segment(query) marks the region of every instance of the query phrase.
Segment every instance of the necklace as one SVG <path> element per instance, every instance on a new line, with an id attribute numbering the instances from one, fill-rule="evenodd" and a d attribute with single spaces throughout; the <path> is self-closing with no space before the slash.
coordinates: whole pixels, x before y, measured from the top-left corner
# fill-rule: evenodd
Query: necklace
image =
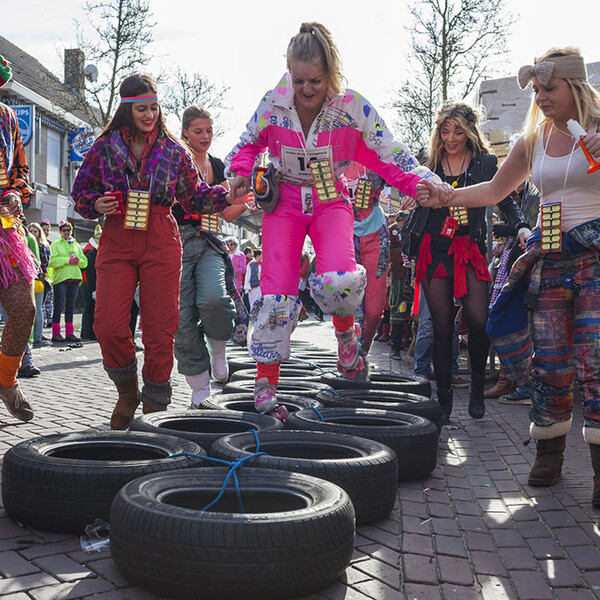
<path id="1" fill-rule="evenodd" d="M 198 166 L 198 169 L 202 178 L 202 179 L 206 184 L 210 165 L 208 155 L 205 155 L 204 166 L 204 171 L 203 171 L 199 161 L 197 160 L 196 162 Z"/>
<path id="2" fill-rule="evenodd" d="M 447 154 L 445 155 L 449 173 L 447 175 L 451 177 L 456 177 L 455 181 L 452 182 L 451 185 L 455 189 L 458 185 L 458 181 L 460 177 L 463 172 L 464 165 L 466 160 L 467 152 L 465 152 L 458 175 L 458 176 L 453 175 L 452 172 L 452 168 L 448 158 Z"/>
<path id="3" fill-rule="evenodd" d="M 572 135 L 570 133 L 558 128 L 553 122 L 552 127 L 564 135 L 569 137 L 572 139 L 574 139 Z"/>

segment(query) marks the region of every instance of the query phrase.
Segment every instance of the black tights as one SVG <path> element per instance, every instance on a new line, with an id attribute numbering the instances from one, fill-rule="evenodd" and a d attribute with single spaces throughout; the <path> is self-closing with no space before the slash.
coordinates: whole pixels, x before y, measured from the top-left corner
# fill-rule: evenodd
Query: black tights
<path id="1" fill-rule="evenodd" d="M 454 282 L 452 278 L 444 277 L 421 282 L 431 315 L 433 326 L 433 346 L 432 357 L 438 388 L 447 389 L 451 387 L 452 346 L 456 310 L 453 298 L 453 290 Z M 477 279 L 475 273 L 471 272 L 466 275 L 468 293 L 461 298 L 464 314 L 469 328 L 468 341 L 468 349 L 471 366 L 471 373 L 484 375 L 489 348 L 489 340 L 485 330 L 488 314 L 488 282 Z"/>

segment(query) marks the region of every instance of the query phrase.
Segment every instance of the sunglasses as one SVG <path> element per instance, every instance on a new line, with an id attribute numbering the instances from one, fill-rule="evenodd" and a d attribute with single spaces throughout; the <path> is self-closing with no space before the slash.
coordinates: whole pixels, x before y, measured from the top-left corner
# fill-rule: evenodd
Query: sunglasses
<path id="1" fill-rule="evenodd" d="M 71 228 L 61 228 L 60 231 L 63 232 L 68 232 L 66 231 L 70 232 L 72 231 Z"/>

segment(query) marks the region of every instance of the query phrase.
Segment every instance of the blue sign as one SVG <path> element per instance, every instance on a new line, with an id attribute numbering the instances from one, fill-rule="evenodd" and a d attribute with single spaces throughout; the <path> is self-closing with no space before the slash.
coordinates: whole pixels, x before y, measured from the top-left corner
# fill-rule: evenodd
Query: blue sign
<path id="1" fill-rule="evenodd" d="M 20 133 L 23 145 L 27 145 L 32 138 L 33 134 L 35 121 L 34 118 L 35 110 L 33 105 L 21 106 L 17 105 L 11 107 L 15 112 L 17 116 Z"/>
<path id="2" fill-rule="evenodd" d="M 80 128 L 75 131 L 71 132 L 69 137 L 70 141 L 70 162 L 82 162 L 85 154 L 89 151 L 95 139 L 93 133 L 88 131 L 84 128 Z"/>

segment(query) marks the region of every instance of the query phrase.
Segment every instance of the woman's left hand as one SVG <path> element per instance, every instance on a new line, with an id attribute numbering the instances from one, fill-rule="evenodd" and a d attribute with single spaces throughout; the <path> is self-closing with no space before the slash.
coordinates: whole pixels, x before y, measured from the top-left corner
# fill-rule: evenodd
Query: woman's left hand
<path id="1" fill-rule="evenodd" d="M 2 207 L 4 210 L 3 212 L 10 215 L 14 217 L 20 215 L 21 211 L 21 205 L 20 200 L 17 194 L 13 193 L 7 193 L 2 200 Z"/>
<path id="2" fill-rule="evenodd" d="M 524 227 L 519 230 L 518 233 L 519 244 L 520 248 L 525 249 L 528 238 L 530 237 L 532 233 L 530 229 Z"/>
<path id="3" fill-rule="evenodd" d="M 401 197 L 400 210 L 407 211 L 411 211 L 415 209 L 418 205 L 417 200 L 407 195 Z"/>

